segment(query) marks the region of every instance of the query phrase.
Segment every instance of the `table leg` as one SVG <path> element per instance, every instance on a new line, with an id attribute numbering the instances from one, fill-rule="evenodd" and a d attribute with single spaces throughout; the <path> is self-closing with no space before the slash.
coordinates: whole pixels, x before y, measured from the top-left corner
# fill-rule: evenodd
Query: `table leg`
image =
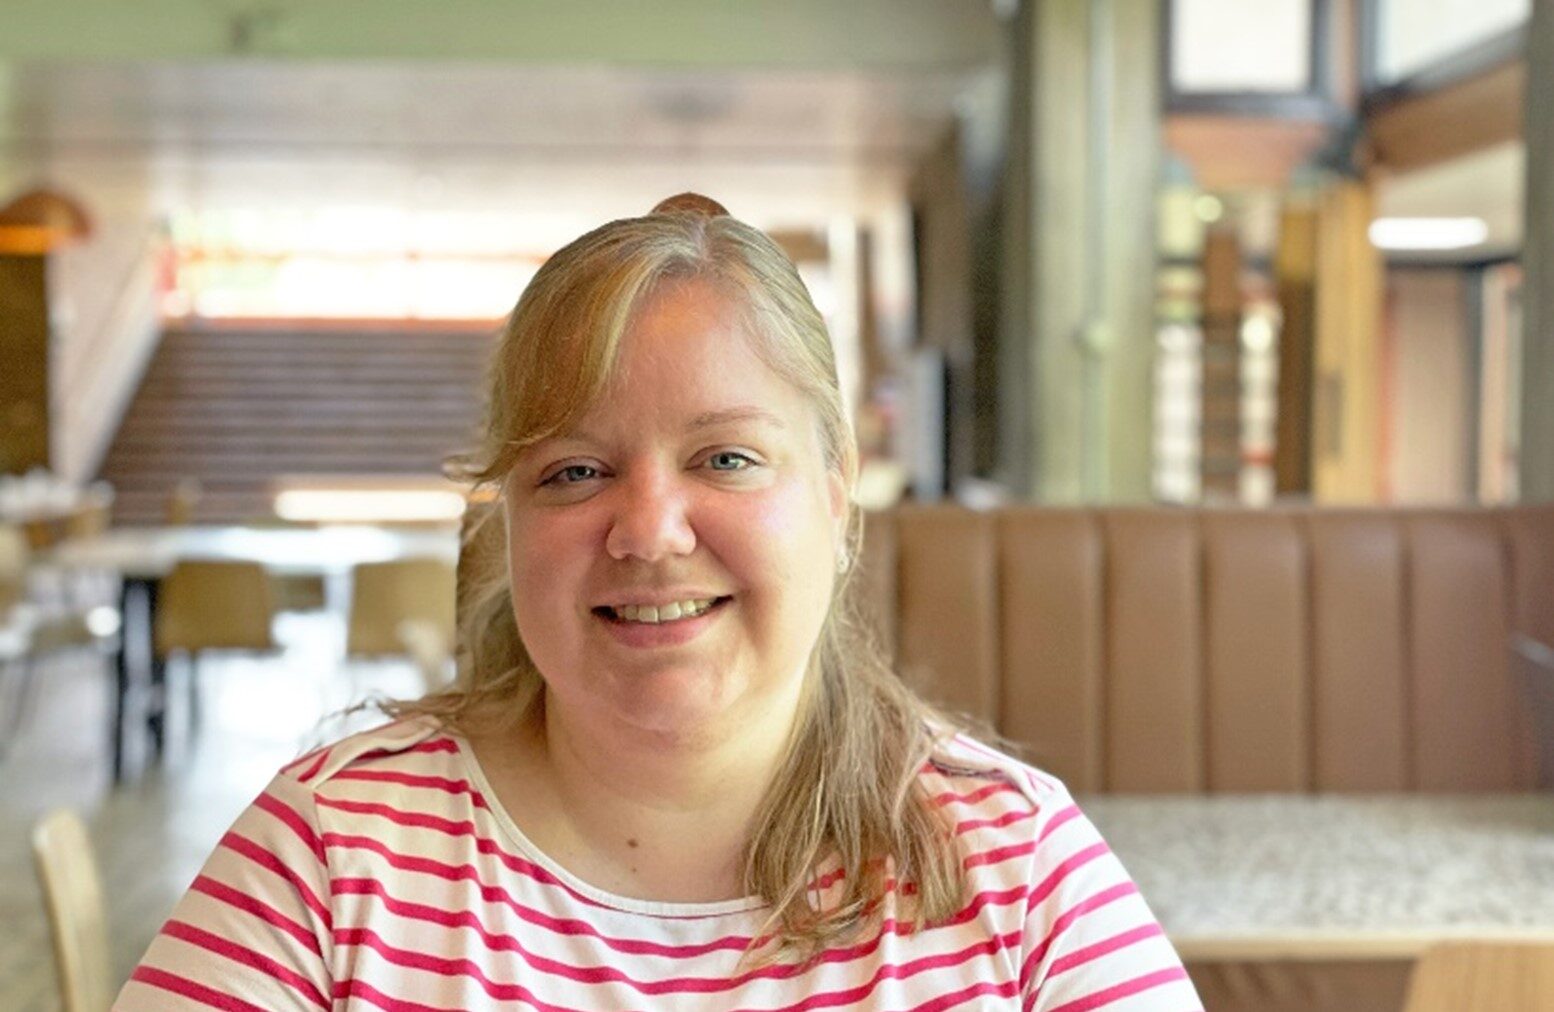
<path id="1" fill-rule="evenodd" d="M 164 758 L 167 707 L 166 660 L 157 655 L 154 637 L 155 615 L 160 584 L 156 581 L 147 581 L 145 641 L 149 662 L 150 688 L 146 722 L 152 741 L 154 756 L 159 762 Z"/>
<path id="2" fill-rule="evenodd" d="M 125 576 L 122 582 L 120 598 L 121 624 L 119 638 L 114 657 L 116 699 L 112 717 L 111 738 L 114 783 L 122 783 L 126 776 L 128 733 L 136 722 L 132 714 L 132 699 L 138 695 L 137 688 L 146 682 L 144 661 L 152 656 L 152 611 L 157 580 Z"/>
<path id="3" fill-rule="evenodd" d="M 112 657 L 115 676 L 115 699 L 111 721 L 112 776 L 115 784 L 123 783 L 125 774 L 126 722 L 133 679 L 131 652 L 138 629 L 137 617 L 142 581 L 125 576 L 121 581 L 119 602 L 121 621 L 120 631 Z"/>
<path id="4" fill-rule="evenodd" d="M 115 675 L 115 701 L 112 714 L 111 738 L 113 783 L 118 784 L 124 780 L 125 723 L 127 703 L 130 687 L 130 673 L 127 653 L 127 633 L 122 624 L 117 646 L 113 652 L 113 663 Z M 121 616 L 127 614 L 127 593 L 121 596 Z"/>

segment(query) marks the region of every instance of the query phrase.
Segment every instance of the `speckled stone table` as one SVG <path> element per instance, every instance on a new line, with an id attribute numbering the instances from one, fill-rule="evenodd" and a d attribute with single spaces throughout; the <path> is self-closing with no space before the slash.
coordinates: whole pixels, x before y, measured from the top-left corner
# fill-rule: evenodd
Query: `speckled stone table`
<path id="1" fill-rule="evenodd" d="M 1413 958 L 1435 941 L 1465 937 L 1554 941 L 1554 793 L 1515 795 L 1453 795 L 1322 796 L 1282 795 L 1168 796 L 1088 796 L 1079 802 L 1129 870 L 1182 956 L 1187 960 Z"/>

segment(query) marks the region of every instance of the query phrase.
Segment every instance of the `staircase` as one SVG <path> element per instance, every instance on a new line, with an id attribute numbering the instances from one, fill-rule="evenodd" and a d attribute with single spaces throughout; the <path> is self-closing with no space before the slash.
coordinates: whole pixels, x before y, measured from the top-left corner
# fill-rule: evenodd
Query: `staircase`
<path id="1" fill-rule="evenodd" d="M 100 475 L 116 489 L 115 523 L 152 524 L 165 522 L 169 498 L 181 480 L 194 479 L 202 488 L 191 519 L 200 523 L 237 523 L 273 520 L 271 482 L 284 475 L 436 476 L 446 455 L 470 446 L 481 412 L 483 371 L 494 340 L 490 332 L 177 329 L 164 336 L 106 458 Z"/>

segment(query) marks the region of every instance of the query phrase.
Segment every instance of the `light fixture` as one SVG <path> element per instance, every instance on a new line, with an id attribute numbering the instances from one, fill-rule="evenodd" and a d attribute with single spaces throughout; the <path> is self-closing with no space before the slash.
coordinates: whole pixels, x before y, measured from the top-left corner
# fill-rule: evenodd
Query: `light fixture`
<path id="1" fill-rule="evenodd" d="M 76 199 L 57 191 L 41 188 L 26 192 L 0 207 L 0 253 L 40 255 L 67 243 L 91 238 L 94 223 L 83 207 Z"/>
<path id="2" fill-rule="evenodd" d="M 274 498 L 274 513 L 286 520 L 306 522 L 340 522 L 373 523 L 450 521 L 461 517 L 465 507 L 464 496 L 454 491 L 413 490 L 315 489 L 281 491 Z"/>
<path id="3" fill-rule="evenodd" d="M 1483 243 L 1488 236 L 1488 226 L 1482 219 L 1474 217 L 1429 218 L 1425 217 L 1376 218 L 1369 227 L 1369 239 L 1378 249 L 1396 251 L 1422 251 L 1463 249 Z"/>

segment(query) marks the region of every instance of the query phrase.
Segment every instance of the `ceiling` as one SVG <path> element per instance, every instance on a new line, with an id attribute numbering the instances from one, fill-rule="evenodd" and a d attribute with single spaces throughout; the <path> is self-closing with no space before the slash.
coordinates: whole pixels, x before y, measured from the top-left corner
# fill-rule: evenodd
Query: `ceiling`
<path id="1" fill-rule="evenodd" d="M 228 206 L 434 203 L 446 209 L 492 209 L 554 217 L 640 212 L 661 196 L 687 188 L 706 189 L 751 221 L 861 213 L 898 199 L 907 170 L 962 114 L 996 101 L 996 70 L 746 70 L 472 64 L 209 61 L 198 63 L 50 63 L 12 74 L 7 116 L 0 123 L 0 165 L 10 165 L 13 188 L 37 177 L 88 192 L 110 207 L 144 192 L 158 205 Z"/>
<path id="2" fill-rule="evenodd" d="M 709 191 L 743 217 L 767 227 L 866 215 L 899 202 L 908 168 L 958 119 L 995 109 L 1006 3 L 978 0 L 657 0 L 652 4 L 558 0 L 330 0 L 150 0 L 132 5 L 116 0 L 6 0 L 0 7 L 0 195 L 39 180 L 76 191 L 101 214 L 183 205 L 301 207 L 348 203 L 495 211 L 543 219 L 599 220 L 603 214 L 638 213 L 667 193 L 693 188 Z"/>

